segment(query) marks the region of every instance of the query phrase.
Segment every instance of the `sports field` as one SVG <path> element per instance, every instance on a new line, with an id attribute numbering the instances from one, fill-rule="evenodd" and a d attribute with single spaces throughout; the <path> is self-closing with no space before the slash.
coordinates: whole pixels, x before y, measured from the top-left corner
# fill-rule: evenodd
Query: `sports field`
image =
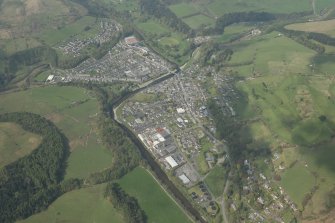
<path id="1" fill-rule="evenodd" d="M 177 222 L 184 223 L 191 222 L 188 218 L 172 199 L 166 194 L 160 186 L 154 179 L 145 169 L 141 168 L 136 168 L 135 170 L 128 174 L 119 181 L 120 184 L 123 189 L 132 196 L 134 196 L 138 201 L 140 206 L 144 210 L 148 217 L 148 222 L 163 223 Z"/>

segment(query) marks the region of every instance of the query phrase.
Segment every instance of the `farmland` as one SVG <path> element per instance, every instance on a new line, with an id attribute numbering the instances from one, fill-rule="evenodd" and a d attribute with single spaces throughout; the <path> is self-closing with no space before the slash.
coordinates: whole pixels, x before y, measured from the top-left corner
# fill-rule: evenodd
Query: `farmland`
<path id="1" fill-rule="evenodd" d="M 19 125 L 11 123 L 0 123 L 0 168 L 16 160 L 17 159 L 27 155 L 37 148 L 41 141 L 41 137 L 35 134 L 26 131 L 22 129 Z"/>
<path id="2" fill-rule="evenodd" d="M 108 222 L 123 223 L 122 217 L 113 207 L 112 203 L 105 198 L 103 196 L 106 184 L 102 184 L 96 186 L 73 191 L 66 194 L 57 199 L 46 211 L 42 212 L 31 217 L 25 220 L 19 221 L 21 223 L 38 223 L 49 222 L 53 223 L 60 222 L 80 222 L 84 223 L 99 222 Z"/>
<path id="3" fill-rule="evenodd" d="M 160 186 L 146 170 L 142 168 L 137 168 L 132 172 L 127 175 L 120 180 L 119 183 L 124 190 L 129 194 L 137 199 L 142 209 L 144 210 L 148 217 L 148 222 L 166 223 L 173 222 L 191 222 L 185 214 L 181 210 L 177 205 L 166 193 Z"/>

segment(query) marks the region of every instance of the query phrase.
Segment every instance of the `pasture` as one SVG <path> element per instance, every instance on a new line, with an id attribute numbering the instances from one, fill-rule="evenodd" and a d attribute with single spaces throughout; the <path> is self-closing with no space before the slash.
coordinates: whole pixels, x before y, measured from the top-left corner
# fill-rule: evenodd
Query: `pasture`
<path id="1" fill-rule="evenodd" d="M 158 35 L 162 35 L 166 34 L 170 32 L 169 28 L 164 25 L 161 24 L 153 20 L 148 20 L 148 21 L 136 24 L 138 28 L 146 33 Z"/>
<path id="2" fill-rule="evenodd" d="M 84 38 L 88 36 L 92 36 L 96 31 L 95 29 L 91 29 L 87 31 L 84 30 L 86 26 L 96 27 L 96 21 L 94 17 L 88 16 L 84 16 L 76 21 L 67 25 L 60 29 L 52 29 L 52 28 L 44 30 L 42 33 L 37 36 L 43 42 L 51 46 L 53 46 L 58 43 L 76 35 L 80 34 L 80 38 Z"/>
<path id="3" fill-rule="evenodd" d="M 335 37 L 335 19 L 331 19 L 333 20 L 319 21 L 302 23 L 298 23 L 292 24 L 285 26 L 285 28 L 291 30 L 295 30 L 307 32 L 314 32 L 326 34 L 332 37 Z"/>
<path id="4" fill-rule="evenodd" d="M 292 167 L 286 170 L 282 176 L 282 179 L 280 183 L 284 189 L 289 195 L 292 200 L 297 204 L 299 208 L 302 208 L 302 203 L 305 197 L 312 189 L 316 184 L 316 180 L 313 176 L 303 164 L 297 163 Z"/>
<path id="5" fill-rule="evenodd" d="M 15 161 L 16 160 L 29 154 L 35 149 L 36 149 L 41 142 L 42 141 L 42 137 L 38 135 L 28 132 L 22 129 L 19 125 L 12 123 L 8 123 L 0 122 L 0 168 Z"/>
<path id="6" fill-rule="evenodd" d="M 203 26 L 207 26 L 212 25 L 215 23 L 215 20 L 207 16 L 201 14 L 197 14 L 199 15 L 195 15 L 184 19 L 182 20 L 187 24 L 193 29 L 197 29 Z"/>
<path id="7" fill-rule="evenodd" d="M 207 5 L 208 10 L 215 16 L 221 16 L 226 13 L 232 12 L 251 11 L 264 11 L 274 13 L 288 13 L 308 11 L 312 11 L 312 6 L 310 1 L 300 0 L 261 0 L 241 1 L 219 0 L 214 0 Z M 335 5 L 332 0 L 320 0 L 316 2 L 316 6 L 317 12 L 319 12 L 326 7 L 330 7 Z"/>
<path id="8" fill-rule="evenodd" d="M 96 186 L 73 191 L 67 193 L 63 195 L 50 205 L 47 210 L 32 216 L 24 220 L 17 222 L 22 223 L 43 223 L 47 222 L 51 223 L 64 222 L 71 222 L 90 223 L 94 222 L 101 223 L 107 222 L 120 223 L 124 222 L 121 215 L 114 209 L 112 203 L 105 198 L 103 196 L 106 184 L 102 184 Z"/>
<path id="9" fill-rule="evenodd" d="M 129 194 L 137 199 L 141 208 L 144 210 L 148 218 L 148 222 L 164 223 L 177 222 L 191 222 L 188 218 L 179 207 L 166 193 L 149 173 L 145 169 L 141 168 L 137 168 L 122 178 L 119 183 L 124 190 Z"/>
<path id="10" fill-rule="evenodd" d="M 172 5 L 169 7 L 173 13 L 174 13 L 179 17 L 184 17 L 192 15 L 199 12 L 199 9 L 192 4 L 188 3 L 181 3 L 173 5 Z"/>
<path id="11" fill-rule="evenodd" d="M 99 105 L 96 99 L 91 97 L 89 92 L 82 88 L 70 87 L 49 86 L 41 88 L 34 88 L 24 91 L 2 95 L 0 98 L 0 112 L 26 111 L 40 114 L 49 119 L 65 134 L 69 141 L 71 153 L 68 159 L 68 165 L 65 178 L 74 177 L 82 178 L 87 176 L 91 173 L 101 170 L 110 166 L 112 161 L 112 155 L 98 140 L 97 135 L 98 127 L 96 126 L 97 116 L 99 112 Z"/>

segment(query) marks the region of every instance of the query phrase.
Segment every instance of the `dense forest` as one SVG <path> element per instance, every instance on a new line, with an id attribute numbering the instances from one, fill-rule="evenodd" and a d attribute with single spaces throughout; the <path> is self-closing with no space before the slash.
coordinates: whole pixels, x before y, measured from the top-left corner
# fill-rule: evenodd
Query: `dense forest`
<path id="1" fill-rule="evenodd" d="M 0 115 L 0 122 L 13 122 L 21 125 L 23 129 L 43 136 L 41 144 L 29 155 L 17 160 L 1 169 L 0 176 L 0 204 L 0 222 L 13 222 L 18 219 L 24 218 L 29 216 L 44 209 L 63 192 L 59 184 L 63 178 L 65 170 L 65 162 L 69 152 L 67 139 L 57 128 L 54 124 L 39 115 L 24 112 L 22 113 L 8 113 Z"/>
<path id="2" fill-rule="evenodd" d="M 126 223 L 143 223 L 147 222 L 146 220 L 146 216 L 144 212 L 140 207 L 136 199 L 135 198 L 130 196 L 126 193 L 122 189 L 117 183 L 108 183 L 105 192 L 105 197 L 112 201 L 113 206 L 122 213 L 123 218 Z"/>

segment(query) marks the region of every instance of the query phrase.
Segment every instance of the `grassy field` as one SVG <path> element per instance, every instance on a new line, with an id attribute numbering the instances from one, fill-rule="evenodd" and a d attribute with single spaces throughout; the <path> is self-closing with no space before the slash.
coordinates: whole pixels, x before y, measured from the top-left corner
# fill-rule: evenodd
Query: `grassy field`
<path id="1" fill-rule="evenodd" d="M 35 88 L 20 92 L 2 95 L 0 98 L 0 112 L 27 111 L 40 114 L 54 122 L 64 133 L 68 137 L 70 145 L 71 153 L 68 162 L 68 167 L 66 173 L 66 178 L 71 177 L 83 177 L 87 176 L 91 173 L 109 167 L 112 161 L 112 154 L 97 141 L 97 128 L 96 124 L 97 116 L 96 116 L 99 111 L 99 106 L 97 100 L 89 95 L 89 92 L 82 88 L 49 86 L 50 87 Z"/>
<path id="2" fill-rule="evenodd" d="M 235 37 L 239 36 L 239 35 L 244 33 L 254 28 L 253 26 L 250 26 L 246 24 L 240 23 L 241 24 L 236 24 L 226 27 L 223 34 L 216 39 L 221 42 L 226 42 L 230 40 Z"/>
<path id="3" fill-rule="evenodd" d="M 0 168 L 26 155 L 30 154 L 33 150 L 37 148 L 40 143 L 42 139 L 40 136 L 26 131 L 22 129 L 19 125 L 12 123 L 6 123 L 0 122 Z"/>
<path id="4" fill-rule="evenodd" d="M 51 223 L 68 222 L 93 223 L 91 222 L 102 223 L 112 222 L 115 223 L 123 223 L 122 217 L 113 207 L 112 203 L 103 197 L 104 190 L 105 188 L 105 184 L 101 184 L 93 187 L 72 191 L 63 195 L 54 202 L 49 207 L 46 211 L 40 213 L 32 216 L 25 220 L 18 222 L 23 223 L 42 223 L 49 222 Z"/>
<path id="5" fill-rule="evenodd" d="M 264 11 L 276 13 L 287 13 L 308 11 L 312 11 L 312 6 L 309 1 L 299 0 L 261 0 L 241 1 L 219 0 L 215 0 L 208 4 L 208 8 L 210 12 L 217 16 L 220 16 L 224 14 L 229 12 L 252 11 Z M 318 12 L 325 8 L 330 6 L 334 6 L 334 2 L 331 0 L 320 0 L 316 2 L 316 6 Z"/>
<path id="6" fill-rule="evenodd" d="M 143 31 L 147 33 L 158 35 L 166 34 L 170 32 L 169 31 L 168 27 L 157 22 L 153 20 L 148 20 L 148 21 L 140 23 L 137 24 L 137 27 Z"/>
<path id="7" fill-rule="evenodd" d="M 251 62 L 253 62 L 254 72 L 260 75 L 273 75 L 293 73 L 293 74 L 300 73 L 305 74 L 311 72 L 309 67 L 310 61 L 315 54 L 315 52 L 283 36 L 278 36 L 278 33 L 274 32 L 275 33 L 268 34 L 240 44 L 241 45 L 236 45 L 232 60 L 228 63 L 237 64 L 241 64 Z"/>
<path id="8" fill-rule="evenodd" d="M 292 200 L 297 204 L 299 208 L 302 208 L 302 202 L 304 198 L 311 190 L 316 184 L 316 181 L 312 174 L 308 171 L 308 169 L 298 162 L 296 165 L 295 165 L 291 168 L 286 170 L 282 176 L 281 184 L 284 189 L 289 195 Z"/>
<path id="9" fill-rule="evenodd" d="M 207 16 L 200 14 L 198 15 L 197 15 L 185 18 L 185 19 L 182 20 L 192 28 L 195 29 L 199 28 L 203 26 L 213 25 L 215 21 L 211 18 Z"/>
<path id="10" fill-rule="evenodd" d="M 92 30 L 93 29 L 86 31 L 84 30 L 86 26 L 90 26 L 93 27 L 96 25 L 94 17 L 86 16 L 84 16 L 78 20 L 66 26 L 59 30 L 55 29 L 48 29 L 46 30 L 42 33 L 38 35 L 38 39 L 39 38 L 44 42 L 49 45 L 52 46 L 73 36 L 81 33 L 80 37 L 83 38 L 87 36 L 93 35 L 94 29 Z"/>
<path id="11" fill-rule="evenodd" d="M 224 167 L 217 166 L 213 168 L 207 177 L 206 176 L 205 182 L 208 186 L 210 190 L 216 198 L 217 197 L 222 196 L 224 190 L 226 178 L 226 171 Z"/>
<path id="12" fill-rule="evenodd" d="M 133 171 L 122 178 L 119 182 L 121 186 L 126 192 L 135 197 L 138 201 L 142 209 L 144 210 L 148 217 L 148 222 L 162 223 L 179 222 L 191 222 L 188 218 L 177 205 L 162 189 L 159 185 L 153 178 L 144 168 L 138 168 Z"/>
<path id="13" fill-rule="evenodd" d="M 332 37 L 335 37 L 335 19 L 331 19 L 333 20 L 321 21 L 311 22 L 301 23 L 291 24 L 285 27 L 286 29 L 302 31 L 308 32 L 312 32 L 323 33 L 328 35 Z"/>
<path id="14" fill-rule="evenodd" d="M 19 38 L 1 41 L 0 40 L 1 48 L 8 54 L 13 54 L 13 53 L 27 49 L 33 48 L 39 46 L 43 45 L 37 40 L 36 39 L 27 37 L 28 38 Z"/>
<path id="15" fill-rule="evenodd" d="M 174 12 L 178 17 L 183 17 L 187 16 L 192 15 L 199 12 L 199 8 L 198 10 L 194 5 L 187 3 L 181 3 L 173 5 L 172 5 L 169 7 L 173 13 Z"/>

